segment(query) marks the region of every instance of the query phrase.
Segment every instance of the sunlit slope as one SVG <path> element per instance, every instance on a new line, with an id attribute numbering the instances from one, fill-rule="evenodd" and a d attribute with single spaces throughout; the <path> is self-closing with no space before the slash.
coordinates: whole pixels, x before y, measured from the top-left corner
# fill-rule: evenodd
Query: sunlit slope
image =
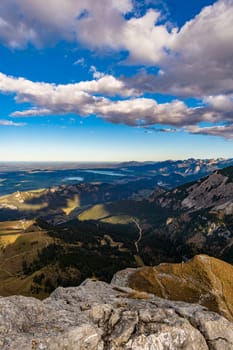
<path id="1" fill-rule="evenodd" d="M 0 295 L 5 296 L 15 294 L 32 295 L 31 287 L 33 276 L 25 276 L 23 269 L 25 264 L 29 264 L 37 258 L 39 251 L 50 244 L 54 241 L 47 233 L 46 231 L 41 229 L 34 221 L 9 221 L 9 222 L 0 222 L 0 252 L 1 250 L 0 259 Z"/>
<path id="2" fill-rule="evenodd" d="M 127 200 L 133 196 L 136 196 L 138 192 L 143 186 L 143 182 L 148 180 L 135 181 L 125 184 L 110 184 L 106 183 L 100 184 L 83 183 L 75 185 L 66 185 L 35 191 L 22 192 L 18 191 L 14 193 L 0 197 L 0 221 L 28 218 L 42 217 L 53 222 L 63 222 L 71 218 L 77 217 L 78 214 L 86 208 L 98 204 L 103 204 L 115 201 Z M 150 184 L 151 188 L 153 188 L 153 180 Z M 146 181 L 145 186 L 148 185 Z"/>
<path id="3" fill-rule="evenodd" d="M 134 258 L 135 250 L 134 241 L 139 236 L 135 225 L 112 225 L 103 223 L 97 224 L 94 222 L 81 222 L 74 220 L 56 226 L 47 224 L 44 220 L 39 219 L 34 221 L 28 221 L 24 220 L 4 222 L 0 223 L 1 232 L 0 230 L 0 295 L 5 296 L 19 294 L 43 298 L 49 295 L 57 286 L 70 286 L 79 285 L 84 279 L 92 277 L 110 281 L 114 273 L 120 269 L 129 266 L 137 266 Z"/>
<path id="4" fill-rule="evenodd" d="M 150 202 L 146 200 L 137 201 L 131 200 L 125 200 L 123 201 L 118 201 L 110 203 L 95 205 L 83 211 L 78 215 L 78 219 L 81 221 L 95 220 L 98 221 L 111 223 L 116 224 L 125 224 L 132 223 L 135 219 L 140 220 L 147 221 L 151 223 L 157 223 L 163 221 L 165 217 L 169 214 L 169 210 L 157 207 L 155 204 Z"/>
<path id="5" fill-rule="evenodd" d="M 34 220 L 19 220 L 15 221 L 12 221 L 0 222 L 0 247 L 4 248 L 10 244 L 14 243 L 24 232 L 28 230 L 33 229 L 35 222 Z"/>
<path id="6" fill-rule="evenodd" d="M 204 255 L 197 255 L 192 260 L 185 263 L 175 264 L 170 264 L 164 263 L 154 267 L 145 267 L 131 274 L 129 278 L 129 286 L 140 291 L 145 291 L 167 299 L 184 301 L 192 303 L 199 303 L 207 307 L 212 311 L 219 312 L 229 319 L 233 321 L 233 266 L 218 259 Z"/>
<path id="7" fill-rule="evenodd" d="M 17 220 L 15 221 L 10 221 L 0 222 L 0 234 L 3 235 L 8 235 L 12 233 L 13 234 L 19 232 L 21 233 L 22 231 L 26 230 L 35 224 L 35 221 L 33 220 Z"/>
<path id="8" fill-rule="evenodd" d="M 106 205 L 100 204 L 92 207 L 82 212 L 78 217 L 79 220 L 82 221 L 94 220 L 108 223 L 117 224 L 127 224 L 133 222 L 133 217 L 128 215 L 114 213 L 117 215 L 112 215 L 110 205 Z"/>

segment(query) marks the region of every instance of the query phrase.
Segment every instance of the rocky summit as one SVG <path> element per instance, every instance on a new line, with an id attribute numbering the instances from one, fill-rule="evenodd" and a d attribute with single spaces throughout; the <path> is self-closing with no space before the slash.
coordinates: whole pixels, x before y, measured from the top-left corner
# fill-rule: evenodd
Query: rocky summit
<path id="1" fill-rule="evenodd" d="M 21 296 L 13 296 L 0 299 L 0 350 L 6 350 L 99 350 L 174 350 L 178 349 L 197 350 L 233 350 L 233 324 L 223 317 L 197 304 L 170 301 L 156 297 L 154 295 L 118 285 L 117 281 L 122 282 L 118 275 L 118 278 L 114 278 L 112 284 L 98 281 L 86 280 L 80 287 L 59 288 L 54 291 L 51 296 L 43 301 Z"/>

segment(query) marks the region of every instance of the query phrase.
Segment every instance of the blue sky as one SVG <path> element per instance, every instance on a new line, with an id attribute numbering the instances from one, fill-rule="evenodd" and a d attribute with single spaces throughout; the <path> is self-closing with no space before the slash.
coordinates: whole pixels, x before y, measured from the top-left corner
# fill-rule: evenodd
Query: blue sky
<path id="1" fill-rule="evenodd" d="M 108 161 L 182 159 L 192 157 L 201 158 L 232 157 L 233 135 L 233 0 L 195 0 L 188 2 L 184 0 L 83 0 L 0 0 L 0 160 L 5 161 Z"/>

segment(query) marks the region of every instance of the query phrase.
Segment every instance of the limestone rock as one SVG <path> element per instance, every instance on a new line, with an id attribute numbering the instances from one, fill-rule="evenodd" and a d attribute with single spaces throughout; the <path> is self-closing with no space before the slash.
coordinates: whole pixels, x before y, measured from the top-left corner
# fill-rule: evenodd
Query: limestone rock
<path id="1" fill-rule="evenodd" d="M 127 287 L 116 286 L 97 281 L 86 280 L 80 287 L 64 288 L 59 288 L 52 293 L 50 297 L 42 301 L 36 299 L 19 296 L 0 298 L 0 350 L 82 350 L 86 349 L 91 350 L 174 350 L 178 349 L 197 350 L 205 350 L 209 349 L 218 350 L 233 349 L 233 324 L 218 314 L 211 312 L 199 305 L 170 301 L 156 297 L 150 294 L 146 294 L 146 299 L 143 299 L 140 293 Z"/>

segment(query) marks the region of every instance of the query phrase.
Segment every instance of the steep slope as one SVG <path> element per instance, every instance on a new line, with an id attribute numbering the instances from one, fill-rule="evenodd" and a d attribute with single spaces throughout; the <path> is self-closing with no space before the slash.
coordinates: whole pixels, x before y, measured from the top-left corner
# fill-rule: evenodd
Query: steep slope
<path id="1" fill-rule="evenodd" d="M 157 195 L 155 199 L 162 207 L 171 207 L 176 210 L 184 210 L 195 211 L 203 209 L 211 209 L 215 212 L 221 212 L 228 215 L 233 215 L 233 166 L 221 170 L 216 171 L 210 175 L 200 180 L 193 183 L 189 183 L 167 192 L 161 196 Z"/>
<path id="2" fill-rule="evenodd" d="M 160 237 L 160 239 L 166 238 L 169 242 L 169 245 L 174 248 L 170 253 L 176 255 L 180 260 L 186 257 L 191 257 L 196 254 L 205 253 L 233 263 L 233 170 L 233 166 L 217 171 L 210 175 L 196 182 L 180 186 L 175 189 L 160 194 L 154 193 L 149 200 L 157 207 L 170 210 L 165 223 L 163 223 L 158 227 L 153 227 L 150 237 Z"/>
<path id="3" fill-rule="evenodd" d="M 222 261 L 205 255 L 197 255 L 192 260 L 185 263 L 175 264 L 170 264 L 164 263 L 154 267 L 145 267 L 140 269 L 134 270 L 133 269 L 119 272 L 114 279 L 118 281 L 124 280 L 123 285 L 128 285 L 132 288 L 141 291 L 155 294 L 157 296 L 168 299 L 193 303 L 198 303 L 206 307 L 210 310 L 221 314 L 233 322 L 233 266 Z"/>
<path id="4" fill-rule="evenodd" d="M 182 207 L 190 209 L 197 210 L 204 208 L 210 208 L 214 212 L 221 212 L 227 215 L 233 215 L 233 167 L 230 167 L 223 170 L 217 171 L 205 179 L 200 181 L 189 188 L 187 197 L 182 201 Z"/>
<path id="5" fill-rule="evenodd" d="M 65 350 L 102 350 L 106 349 L 121 350 L 173 349 L 194 350 L 231 350 L 233 346 L 233 324 L 217 314 L 208 311 L 199 305 L 174 302 L 160 299 L 145 293 L 141 294 L 129 288 L 122 288 L 116 285 L 109 285 L 105 283 L 86 280 L 80 287 L 63 289 L 59 288 L 47 299 L 42 302 L 32 298 L 25 298 L 21 296 L 15 296 L 7 298 L 0 298 L 1 317 L 0 322 L 0 350 L 24 349 Z"/>

